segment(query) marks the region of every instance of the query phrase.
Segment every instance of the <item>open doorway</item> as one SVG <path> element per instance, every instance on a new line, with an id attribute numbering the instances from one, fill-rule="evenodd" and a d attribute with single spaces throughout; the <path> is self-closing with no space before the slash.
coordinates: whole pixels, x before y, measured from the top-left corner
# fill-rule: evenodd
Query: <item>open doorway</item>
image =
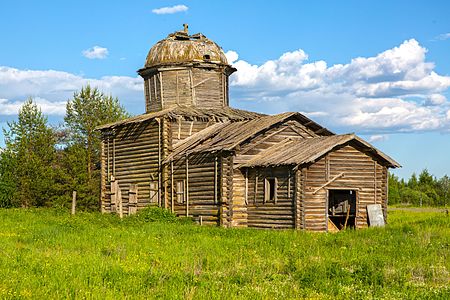
<path id="1" fill-rule="evenodd" d="M 346 228 L 354 228 L 356 223 L 356 190 L 328 190 L 328 214 L 329 222 L 332 222 L 331 226 L 335 226 L 339 230 Z"/>

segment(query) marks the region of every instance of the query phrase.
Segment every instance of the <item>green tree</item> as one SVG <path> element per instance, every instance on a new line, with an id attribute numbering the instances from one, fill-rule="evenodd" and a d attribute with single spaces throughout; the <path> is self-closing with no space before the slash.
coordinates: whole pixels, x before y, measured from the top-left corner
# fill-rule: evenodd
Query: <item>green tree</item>
<path id="1" fill-rule="evenodd" d="M 65 162 L 62 167 L 70 176 L 70 186 L 77 191 L 80 204 L 87 208 L 92 208 L 97 207 L 99 197 L 100 173 L 96 167 L 100 165 L 100 147 L 101 139 L 100 132 L 95 130 L 97 126 L 119 120 L 129 116 L 123 107 L 119 103 L 118 99 L 104 94 L 96 88 L 87 85 L 78 92 L 75 92 L 73 98 L 69 100 L 66 107 L 65 124 L 67 131 L 63 135 L 66 146 L 64 153 Z"/>
<path id="2" fill-rule="evenodd" d="M 19 206 L 19 204 L 14 197 L 14 193 L 16 189 L 16 183 L 14 179 L 14 172 L 16 164 L 16 159 L 9 150 L 0 148 L 0 207 L 10 207 Z"/>
<path id="3" fill-rule="evenodd" d="M 55 141 L 53 131 L 47 124 L 47 119 L 30 97 L 19 110 L 18 120 L 7 124 L 10 129 L 4 130 L 5 140 L 6 147 L 1 156 L 1 179 L 3 192 L 7 192 L 4 196 L 6 206 L 10 206 L 19 205 L 23 207 L 38 206 L 48 205 L 51 201 L 53 184 L 53 171 L 55 160 Z"/>

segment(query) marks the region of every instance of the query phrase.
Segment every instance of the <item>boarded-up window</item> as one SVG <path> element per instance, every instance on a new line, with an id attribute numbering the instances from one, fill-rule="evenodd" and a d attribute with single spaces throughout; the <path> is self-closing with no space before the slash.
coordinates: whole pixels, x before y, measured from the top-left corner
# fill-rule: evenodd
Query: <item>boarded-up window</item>
<path id="1" fill-rule="evenodd" d="M 176 187 L 175 185 L 176 191 L 176 195 L 177 203 L 181 203 L 180 204 L 184 203 L 185 195 L 185 181 L 183 180 L 178 180 L 180 181 L 176 181 Z"/>
<path id="2" fill-rule="evenodd" d="M 150 182 L 150 203 L 156 203 L 158 200 L 158 183 L 156 182 Z"/>
<path id="3" fill-rule="evenodd" d="M 277 184 L 278 186 L 277 178 L 265 178 L 264 181 L 264 203 L 271 202 L 272 202 L 276 203 L 277 199 Z"/>

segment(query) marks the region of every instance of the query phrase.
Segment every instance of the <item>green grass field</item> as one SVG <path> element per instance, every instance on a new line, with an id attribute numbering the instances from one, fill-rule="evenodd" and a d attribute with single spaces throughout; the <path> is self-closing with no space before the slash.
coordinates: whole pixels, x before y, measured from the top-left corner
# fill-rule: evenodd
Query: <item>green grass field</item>
<path id="1" fill-rule="evenodd" d="M 139 299 L 152 298 L 185 299 L 237 298 L 248 299 L 331 299 L 450 299 L 450 217 L 441 211 L 397 210 L 389 212 L 389 225 L 385 228 L 372 228 L 357 231 L 349 230 L 335 234 L 313 233 L 289 230 L 285 231 L 203 227 L 152 214 L 120 220 L 114 216 L 85 212 L 72 217 L 65 211 L 46 209 L 23 210 L 19 209 L 2 209 L 0 215 L 0 299 L 50 299 L 61 298 L 116 299 L 122 298 Z M 152 217 L 167 220 L 149 222 Z"/>

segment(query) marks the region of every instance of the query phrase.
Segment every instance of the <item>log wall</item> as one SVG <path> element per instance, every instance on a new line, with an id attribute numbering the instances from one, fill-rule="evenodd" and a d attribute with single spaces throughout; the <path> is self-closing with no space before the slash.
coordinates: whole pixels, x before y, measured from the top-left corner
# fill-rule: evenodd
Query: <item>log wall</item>
<path id="1" fill-rule="evenodd" d="M 204 108 L 220 108 L 228 105 L 228 98 L 227 89 L 228 79 L 221 69 L 213 69 L 189 67 L 175 67 L 170 69 L 166 69 L 145 77 L 144 82 L 144 90 L 146 102 L 146 112 L 152 112 L 177 105 L 183 105 L 188 106 L 195 105 Z"/>
<path id="2" fill-rule="evenodd" d="M 295 223 L 294 219 L 295 205 L 294 207 L 295 184 L 295 177 L 288 167 L 277 167 L 275 168 L 253 168 L 248 170 L 248 198 L 247 214 L 248 218 L 247 223 L 249 227 L 268 228 L 294 228 Z M 270 201 L 265 201 L 265 195 L 264 182 L 265 178 L 273 178 L 277 177 L 277 187 L 276 200 Z"/>
<path id="3" fill-rule="evenodd" d="M 215 123 L 212 121 L 209 122 L 192 120 L 186 120 L 182 118 L 177 119 L 179 120 L 174 120 L 170 122 L 170 134 L 173 145 L 202 130 L 209 126 Z"/>
<path id="4" fill-rule="evenodd" d="M 387 188 L 386 176 L 387 172 L 386 167 L 382 166 L 371 157 L 351 146 L 348 145 L 332 152 L 307 168 L 303 168 L 300 172 L 304 179 L 304 186 L 303 193 L 299 193 L 300 201 L 304 205 L 303 212 L 304 216 L 300 215 L 300 225 L 303 222 L 302 228 L 315 231 L 327 231 L 327 226 L 328 216 L 327 212 L 328 206 L 328 198 L 327 190 L 334 189 L 347 189 L 356 191 L 356 203 L 357 207 L 356 218 L 356 228 L 362 228 L 367 227 L 367 213 L 366 208 L 367 204 L 381 204 L 386 214 Z M 335 180 L 323 188 L 318 189 L 341 173 L 345 175 Z M 316 193 L 313 192 L 319 189 Z"/>
<path id="5" fill-rule="evenodd" d="M 203 155 L 196 155 L 185 159 L 178 160 L 173 165 L 173 174 L 169 175 L 168 183 L 169 191 L 168 195 L 169 201 L 173 205 L 172 210 L 179 216 L 187 216 L 192 217 L 199 222 L 201 216 L 203 224 L 210 224 L 219 225 L 219 189 L 217 188 L 219 175 L 216 164 L 216 159 L 214 155 L 210 154 Z M 180 203 L 176 196 L 177 182 L 183 182 L 184 186 L 184 201 Z"/>
<path id="6" fill-rule="evenodd" d="M 102 180 L 101 207 L 103 212 L 111 212 L 111 201 L 109 193 L 110 189 L 110 180 L 112 175 L 118 180 L 122 195 L 124 213 L 128 214 L 128 193 L 131 185 L 136 184 L 138 189 L 137 208 L 139 209 L 151 203 L 157 205 L 158 201 L 157 197 L 150 198 L 150 183 L 154 182 L 158 183 L 158 158 L 159 134 L 160 126 L 156 120 L 149 121 L 151 122 L 142 123 L 137 126 L 126 126 L 107 137 L 102 140 Z"/>

